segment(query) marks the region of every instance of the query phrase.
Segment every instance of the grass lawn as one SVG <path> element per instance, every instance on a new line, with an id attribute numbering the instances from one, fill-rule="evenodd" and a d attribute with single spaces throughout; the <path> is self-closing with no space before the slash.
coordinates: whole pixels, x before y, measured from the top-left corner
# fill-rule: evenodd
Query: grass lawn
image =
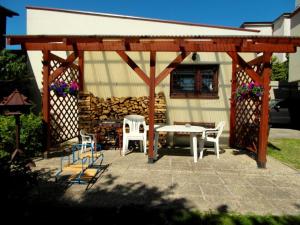
<path id="1" fill-rule="evenodd" d="M 297 169 L 300 169 L 300 139 L 271 139 L 273 140 L 269 140 L 268 147 L 268 155 L 269 155 Z"/>

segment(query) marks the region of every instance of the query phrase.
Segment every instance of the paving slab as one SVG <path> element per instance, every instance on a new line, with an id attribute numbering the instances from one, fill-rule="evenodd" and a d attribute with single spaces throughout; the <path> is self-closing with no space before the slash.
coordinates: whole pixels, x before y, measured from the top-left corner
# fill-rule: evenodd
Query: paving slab
<path id="1" fill-rule="evenodd" d="M 163 155 L 153 164 L 149 164 L 147 156 L 139 151 L 134 151 L 125 156 L 120 156 L 119 150 L 104 150 L 104 158 L 103 165 L 108 165 L 101 175 L 88 189 L 86 185 L 73 185 L 61 191 L 55 191 L 47 192 L 49 196 L 56 197 L 62 201 L 68 201 L 79 204 L 91 206 L 101 206 L 108 207 L 115 206 L 119 207 L 132 204 L 139 204 L 154 207 L 161 205 L 168 207 L 183 207 L 207 212 L 224 210 L 241 213 L 272 214 L 278 215 L 283 214 L 300 214 L 300 173 L 272 158 L 268 157 L 267 169 L 258 169 L 255 160 L 248 155 L 233 149 L 226 148 L 218 160 L 214 154 L 205 154 L 203 158 L 196 163 L 194 163 L 188 149 L 183 148 L 175 151 L 168 149 L 163 151 Z M 52 179 L 60 164 L 60 157 L 53 157 L 48 159 L 35 161 L 37 165 L 35 169 L 47 175 L 47 179 Z"/>

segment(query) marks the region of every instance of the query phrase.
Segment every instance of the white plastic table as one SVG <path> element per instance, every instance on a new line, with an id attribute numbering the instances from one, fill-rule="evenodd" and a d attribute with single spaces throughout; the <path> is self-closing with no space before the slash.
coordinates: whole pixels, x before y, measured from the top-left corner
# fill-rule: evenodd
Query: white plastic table
<path id="1" fill-rule="evenodd" d="M 158 146 L 158 142 L 159 132 L 179 132 L 190 133 L 190 139 L 191 153 L 193 153 L 194 161 L 196 164 L 197 160 L 197 134 L 201 133 L 205 131 L 205 128 L 200 126 L 182 125 L 155 125 L 154 127 L 155 135 L 154 148 L 155 154 L 155 158 L 157 158 Z"/>

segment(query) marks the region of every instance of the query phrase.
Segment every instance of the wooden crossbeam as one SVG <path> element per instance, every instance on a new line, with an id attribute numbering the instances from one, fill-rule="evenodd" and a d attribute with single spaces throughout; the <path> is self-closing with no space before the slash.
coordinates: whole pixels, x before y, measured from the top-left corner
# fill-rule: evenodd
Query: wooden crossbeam
<path id="1" fill-rule="evenodd" d="M 150 84 L 150 80 L 149 78 L 137 64 L 123 51 L 116 51 L 119 56 L 127 63 L 129 67 L 131 67 L 144 82 L 149 86 Z"/>
<path id="2" fill-rule="evenodd" d="M 270 43 L 272 44 L 266 43 L 248 43 L 248 44 L 244 46 L 242 45 L 240 49 L 241 52 L 278 52 L 295 53 L 296 51 L 296 46 L 295 46 L 292 44 L 276 44 Z"/>
<path id="3" fill-rule="evenodd" d="M 289 37 L 267 36 L 223 36 L 209 35 L 187 36 L 130 36 L 126 35 L 122 36 L 118 35 L 7 35 L 6 37 L 8 45 L 21 44 L 27 42 L 27 43 L 58 42 L 78 43 L 81 42 L 90 42 L 112 40 L 126 40 L 135 42 L 138 41 L 154 41 L 152 40 L 180 42 L 182 40 L 201 41 L 210 40 L 214 42 L 225 43 L 236 43 L 238 44 L 242 42 L 247 43 L 258 43 L 293 44 L 300 45 L 300 37 Z"/>
<path id="4" fill-rule="evenodd" d="M 237 64 L 249 75 L 252 79 L 253 80 L 257 82 L 261 82 L 261 78 L 259 74 L 255 72 L 249 64 L 245 61 L 244 60 L 239 54 L 233 54 L 233 52 L 227 52 L 228 55 L 234 60 L 236 60 Z"/>
<path id="5" fill-rule="evenodd" d="M 183 52 L 177 56 L 162 72 L 158 75 L 155 81 L 155 86 L 156 86 L 163 80 L 178 66 L 191 52 Z"/>
<path id="6" fill-rule="evenodd" d="M 59 43 L 55 43 L 49 42 L 50 43 L 42 42 L 37 43 L 33 42 L 26 42 L 22 44 L 22 47 L 27 50 L 31 50 L 33 51 L 37 50 L 64 51 L 74 51 L 74 47 L 75 45 L 78 51 L 145 51 L 168 52 L 180 52 L 184 51 L 189 52 L 231 52 L 235 51 L 240 52 L 252 52 L 256 53 L 265 52 L 279 52 L 292 53 L 296 52 L 296 46 L 298 46 L 294 44 L 258 43 L 252 43 L 240 44 L 236 41 L 231 42 L 230 40 L 216 41 L 218 42 L 210 41 L 203 41 L 199 40 L 189 41 L 182 40 L 181 42 L 167 41 L 136 41 L 132 41 L 125 39 L 127 40 L 119 40 L 109 41 L 105 40 L 101 42 L 97 41 L 78 42 L 70 45 L 68 41 Z"/>
<path id="7" fill-rule="evenodd" d="M 66 70 L 68 69 L 71 64 L 74 64 L 74 62 L 77 58 L 78 54 L 75 52 L 74 52 L 68 56 L 66 60 L 63 61 L 65 62 L 62 62 L 60 66 L 50 75 L 49 81 L 50 83 L 58 77 Z"/>

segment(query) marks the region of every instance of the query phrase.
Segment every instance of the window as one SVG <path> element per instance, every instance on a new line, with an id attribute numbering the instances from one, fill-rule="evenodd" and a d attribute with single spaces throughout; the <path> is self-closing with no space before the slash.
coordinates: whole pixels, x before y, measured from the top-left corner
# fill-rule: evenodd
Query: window
<path id="1" fill-rule="evenodd" d="M 176 69 L 172 71 L 171 75 L 170 90 L 170 97 L 173 98 L 218 98 L 218 75 L 219 65 L 179 65 Z"/>

